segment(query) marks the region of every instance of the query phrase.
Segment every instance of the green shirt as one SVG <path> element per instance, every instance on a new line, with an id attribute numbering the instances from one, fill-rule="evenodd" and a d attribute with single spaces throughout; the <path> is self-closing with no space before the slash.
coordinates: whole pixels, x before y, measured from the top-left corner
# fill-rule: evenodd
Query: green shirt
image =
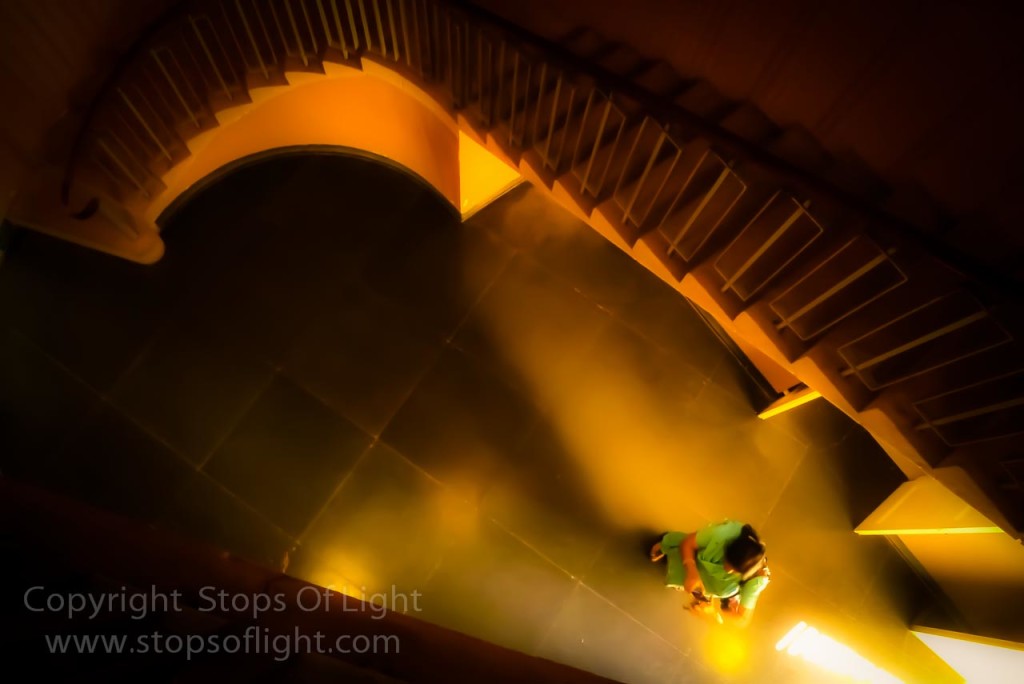
<path id="1" fill-rule="evenodd" d="M 726 546 L 740 536 L 744 524 L 734 521 L 725 521 L 721 523 L 709 525 L 696 533 L 696 566 L 707 595 L 722 598 L 726 598 L 739 593 L 740 604 L 746 609 L 753 609 L 760 594 L 768 583 L 768 577 L 756 576 L 741 584 L 739 575 L 727 572 L 724 567 Z"/>

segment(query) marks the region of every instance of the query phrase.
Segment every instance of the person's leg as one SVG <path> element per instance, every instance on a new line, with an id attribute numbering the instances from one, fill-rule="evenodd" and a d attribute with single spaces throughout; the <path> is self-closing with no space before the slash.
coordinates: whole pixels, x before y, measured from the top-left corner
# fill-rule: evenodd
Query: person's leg
<path id="1" fill-rule="evenodd" d="M 686 575 L 686 568 L 682 561 L 679 548 L 683 541 L 689 534 L 681 532 L 670 532 L 664 535 L 660 543 L 661 550 L 665 555 L 667 563 L 666 580 L 666 585 L 675 588 L 683 588 Z"/>

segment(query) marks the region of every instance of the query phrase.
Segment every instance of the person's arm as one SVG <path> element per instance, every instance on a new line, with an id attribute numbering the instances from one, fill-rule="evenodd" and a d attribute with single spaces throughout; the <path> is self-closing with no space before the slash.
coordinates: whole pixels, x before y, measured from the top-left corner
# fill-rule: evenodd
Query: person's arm
<path id="1" fill-rule="evenodd" d="M 756 574 L 742 584 L 740 594 L 733 600 L 729 602 L 728 608 L 721 611 L 722 616 L 741 627 L 745 627 L 750 624 L 758 598 L 770 581 L 770 572 L 766 563 Z"/>
<path id="2" fill-rule="evenodd" d="M 703 591 L 703 585 L 696 564 L 697 540 L 696 533 L 690 533 L 683 541 L 679 548 L 681 556 L 686 572 L 684 583 L 684 590 L 691 594 L 696 591 Z"/>

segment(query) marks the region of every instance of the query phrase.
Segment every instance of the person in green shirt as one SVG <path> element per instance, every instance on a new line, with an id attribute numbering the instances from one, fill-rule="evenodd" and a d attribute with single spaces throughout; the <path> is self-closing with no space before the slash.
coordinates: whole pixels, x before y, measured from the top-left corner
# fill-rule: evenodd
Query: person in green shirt
<path id="1" fill-rule="evenodd" d="M 751 526 L 728 520 L 721 523 L 709 525 L 695 533 L 668 532 L 651 548 L 651 560 L 655 562 L 665 560 L 667 565 L 666 585 L 681 590 L 694 597 L 694 605 L 706 608 L 714 605 L 716 598 L 721 609 L 713 612 L 718 621 L 733 619 L 744 625 L 749 623 L 759 597 L 770 580 L 764 544 Z"/>

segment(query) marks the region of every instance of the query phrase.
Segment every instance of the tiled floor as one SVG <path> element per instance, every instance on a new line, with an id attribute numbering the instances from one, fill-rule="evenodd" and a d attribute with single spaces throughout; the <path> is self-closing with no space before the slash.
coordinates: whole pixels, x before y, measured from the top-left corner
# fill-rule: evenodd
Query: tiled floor
<path id="1" fill-rule="evenodd" d="M 902 480 L 900 473 L 860 428 L 820 401 L 766 422 L 758 421 L 742 369 L 685 300 L 536 191 L 521 187 L 462 225 L 429 190 L 390 169 L 355 159 L 283 158 L 238 172 L 192 201 L 164 227 L 169 256 L 152 268 L 134 266 L 33 235 L 24 236 L 0 271 L 2 466 L 5 473 L 43 484 L 280 567 L 288 556 L 290 573 L 355 593 L 397 589 L 423 593 L 421 618 L 628 682 L 828 681 L 775 653 L 774 642 L 800 618 L 821 626 L 898 670 L 914 664 L 904 625 L 926 598 L 921 585 L 883 540 L 856 538 L 851 528 Z M 692 529 L 729 516 L 757 525 L 769 545 L 774 578 L 751 628 L 740 636 L 696 622 L 645 557 L 644 542 L 655 530 Z"/>

